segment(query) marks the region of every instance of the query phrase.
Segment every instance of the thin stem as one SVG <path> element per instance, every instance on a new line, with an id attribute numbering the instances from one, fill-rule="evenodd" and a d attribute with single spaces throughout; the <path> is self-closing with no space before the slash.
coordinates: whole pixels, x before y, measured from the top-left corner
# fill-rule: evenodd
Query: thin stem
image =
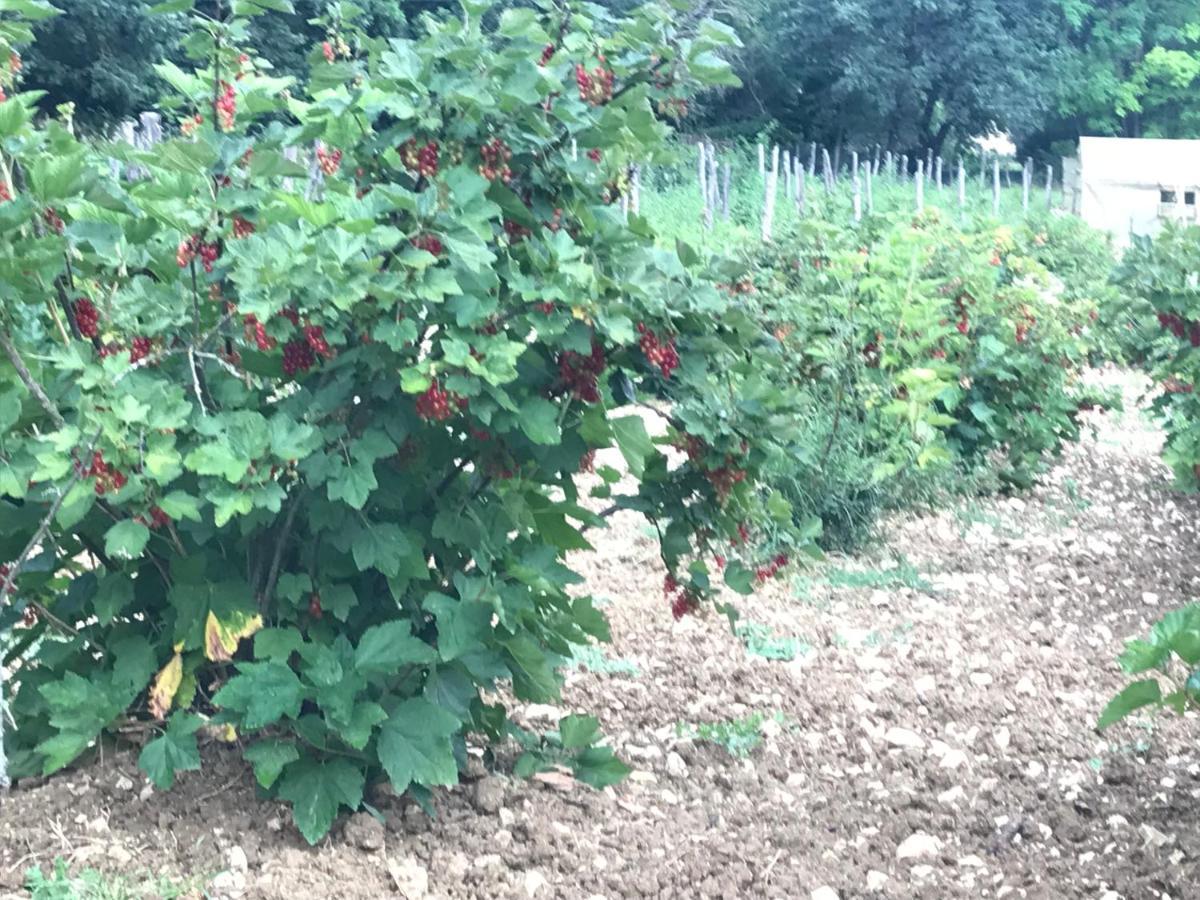
<path id="1" fill-rule="evenodd" d="M 0 334 L 0 345 L 16 371 L 19 378 L 31 394 L 35 397 L 58 427 L 62 428 L 66 425 L 66 421 L 39 383 L 33 378 L 13 342 L 11 335 L 8 330 L 2 330 Z"/>

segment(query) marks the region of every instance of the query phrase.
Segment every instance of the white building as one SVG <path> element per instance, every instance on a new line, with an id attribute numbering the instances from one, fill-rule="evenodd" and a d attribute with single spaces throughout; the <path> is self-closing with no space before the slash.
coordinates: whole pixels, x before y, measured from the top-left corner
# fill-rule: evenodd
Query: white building
<path id="1" fill-rule="evenodd" d="M 1067 207 L 1093 226 L 1110 232 L 1119 246 L 1127 245 L 1130 235 L 1154 234 L 1167 219 L 1197 223 L 1197 194 L 1200 189 L 1200 140 L 1142 139 L 1099 137 L 1080 138 L 1078 160 L 1064 160 L 1064 183 Z"/>

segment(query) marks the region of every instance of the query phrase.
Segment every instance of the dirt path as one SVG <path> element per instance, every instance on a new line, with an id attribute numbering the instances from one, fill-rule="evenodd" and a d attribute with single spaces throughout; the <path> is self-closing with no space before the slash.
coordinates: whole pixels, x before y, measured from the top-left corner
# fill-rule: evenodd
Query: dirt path
<path id="1" fill-rule="evenodd" d="M 454 898 L 786 897 L 793 898 L 1186 898 L 1200 881 L 1200 823 L 1194 814 L 1200 783 L 1194 719 L 1133 723 L 1100 737 L 1091 729 L 1099 710 L 1121 683 L 1113 662 L 1122 642 L 1166 609 L 1200 594 L 1200 503 L 1168 492 L 1168 475 L 1156 459 L 1158 437 L 1136 414 L 1096 419 L 1098 432 L 1068 454 L 1043 487 L 1020 499 L 975 500 L 933 516 L 905 516 L 888 525 L 889 543 L 868 559 L 838 560 L 742 605 L 749 631 L 739 639 L 717 615 L 675 623 L 661 594 L 662 573 L 643 523 L 632 516 L 619 521 L 581 565 L 597 595 L 609 598 L 615 644 L 585 658 L 569 678 L 562 710 L 530 709 L 529 720 L 574 710 L 595 712 L 636 771 L 626 783 L 602 793 L 488 776 L 438 795 L 436 821 L 392 797 L 376 797 L 387 826 L 359 815 L 315 851 L 304 848 L 281 807 L 254 799 L 252 780 L 229 749 L 209 748 L 205 774 L 188 777 L 169 795 L 151 793 L 126 754 L 13 796 L 0 811 L 0 898 L 20 884 L 23 867 L 62 854 L 89 866 L 210 878 L 212 896 L 267 898 L 404 896 Z M 721 722 L 734 749 L 761 742 L 740 759 L 688 727 Z"/>

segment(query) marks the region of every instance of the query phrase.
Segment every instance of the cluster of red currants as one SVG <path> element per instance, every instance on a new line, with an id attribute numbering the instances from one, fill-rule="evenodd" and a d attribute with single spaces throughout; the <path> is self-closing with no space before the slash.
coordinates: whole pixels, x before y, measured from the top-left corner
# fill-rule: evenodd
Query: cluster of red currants
<path id="1" fill-rule="evenodd" d="M 430 234 L 422 234 L 412 239 L 412 244 L 415 248 L 427 251 L 435 256 L 441 256 L 444 251 L 444 246 L 437 236 Z"/>
<path id="2" fill-rule="evenodd" d="M 90 465 L 82 471 L 83 478 L 95 478 L 95 493 L 100 496 L 107 493 L 120 490 L 127 482 L 126 476 L 112 465 L 106 462 L 100 451 L 94 451 Z"/>
<path id="3" fill-rule="evenodd" d="M 7 202 L 13 199 L 10 186 L 7 181 L 0 181 L 0 202 Z"/>
<path id="4" fill-rule="evenodd" d="M 73 309 L 77 325 L 81 335 L 86 338 L 93 339 L 97 337 L 99 332 L 99 312 L 89 298 L 81 297 L 74 302 Z"/>
<path id="5" fill-rule="evenodd" d="M 130 360 L 131 364 L 135 364 L 149 356 L 152 351 L 153 345 L 151 338 L 142 336 L 134 338 L 131 343 L 130 354 Z"/>
<path id="6" fill-rule="evenodd" d="M 284 345 L 282 363 L 284 372 L 287 376 L 292 377 L 301 372 L 307 372 L 316 363 L 316 357 L 313 348 L 307 340 L 294 339 Z"/>
<path id="7" fill-rule="evenodd" d="M 1165 329 L 1170 331 L 1178 338 L 1188 340 L 1193 347 L 1200 347 L 1200 322 L 1185 319 L 1173 313 L 1160 312 L 1157 316 L 1160 325 Z"/>
<path id="8" fill-rule="evenodd" d="M 184 268 L 191 264 L 193 260 L 199 257 L 206 273 L 212 273 L 214 264 L 220 255 L 220 246 L 217 242 L 205 243 L 197 233 L 180 241 L 177 249 L 176 260 L 179 267 Z"/>
<path id="9" fill-rule="evenodd" d="M 704 470 L 705 477 L 709 480 L 717 494 L 719 499 L 723 500 L 729 496 L 735 485 L 745 480 L 746 474 L 744 470 L 731 465 L 727 456 L 727 464 L 715 469 Z"/>
<path id="10" fill-rule="evenodd" d="M 231 131 L 234 127 L 237 108 L 236 93 L 233 85 L 227 82 L 221 82 L 221 93 L 214 102 L 214 107 L 219 127 L 223 131 Z"/>
<path id="11" fill-rule="evenodd" d="M 234 214 L 232 224 L 232 234 L 235 239 L 243 239 L 255 233 L 257 227 L 251 222 L 240 215 Z"/>
<path id="12" fill-rule="evenodd" d="M 500 138 L 496 137 L 484 144 L 480 150 L 482 162 L 478 170 L 481 175 L 489 181 L 493 181 L 498 178 L 507 184 L 512 178 L 512 172 L 507 163 L 512 158 L 512 151 Z"/>
<path id="13" fill-rule="evenodd" d="M 305 339 L 312 350 L 318 355 L 326 359 L 332 359 L 334 354 L 325 337 L 321 326 L 310 325 L 304 325 L 303 331 Z"/>
<path id="14" fill-rule="evenodd" d="M 787 555 L 781 553 L 773 558 L 768 564 L 758 567 L 755 574 L 757 581 L 761 584 L 776 576 L 781 569 L 788 565 L 789 559 Z"/>
<path id="15" fill-rule="evenodd" d="M 556 47 L 553 43 L 549 43 L 544 46 L 539 62 L 539 65 L 545 67 L 553 57 L 556 51 Z"/>
<path id="16" fill-rule="evenodd" d="M 595 403 L 601 400 L 597 381 L 606 368 L 606 359 L 604 349 L 598 341 L 593 340 L 591 352 L 588 356 L 572 351 L 564 351 L 559 357 L 559 371 L 561 381 L 575 399 L 588 403 Z"/>
<path id="17" fill-rule="evenodd" d="M 967 307 L 968 295 L 964 293 L 957 296 L 954 302 L 956 311 L 958 316 L 958 321 L 956 327 L 960 334 L 966 335 L 970 327 L 970 322 Z"/>
<path id="18" fill-rule="evenodd" d="M 593 448 L 585 452 L 581 457 L 579 465 L 580 472 L 585 473 L 594 473 L 595 467 L 596 450 Z"/>
<path id="19" fill-rule="evenodd" d="M 444 389 L 439 382 L 435 380 L 426 391 L 418 395 L 416 402 L 416 410 L 419 417 L 428 421 L 445 421 L 453 414 L 452 403 L 460 410 L 464 410 L 467 405 L 467 399 Z"/>
<path id="20" fill-rule="evenodd" d="M 402 144 L 398 149 L 402 162 L 407 169 L 426 178 L 433 178 L 439 173 L 439 144 L 435 141 L 431 140 L 420 146 L 416 138 L 412 137 Z"/>
<path id="21" fill-rule="evenodd" d="M 64 231 L 64 223 L 61 217 L 53 207 L 47 207 L 43 212 L 43 219 L 47 226 L 58 235 L 62 235 Z"/>
<path id="22" fill-rule="evenodd" d="M 613 93 L 614 76 L 612 71 L 605 68 L 603 64 L 604 57 L 599 55 L 600 64 L 590 72 L 581 64 L 576 65 L 575 76 L 581 100 L 593 106 L 599 106 L 612 99 Z"/>
<path id="23" fill-rule="evenodd" d="M 326 176 L 330 177 L 336 174 L 340 167 L 342 159 L 342 152 L 339 148 L 331 151 L 327 150 L 323 145 L 319 145 L 316 150 L 316 155 L 319 167 Z"/>
<path id="24" fill-rule="evenodd" d="M 694 590 L 686 586 L 679 584 L 671 574 L 667 574 L 664 579 L 663 591 L 665 596 L 671 601 L 671 611 L 673 616 L 677 621 L 687 614 L 696 612 L 699 608 L 699 598 Z"/>
<path id="25" fill-rule="evenodd" d="M 276 341 L 267 335 L 264 324 L 253 314 L 249 314 L 244 317 L 244 328 L 246 340 L 254 342 L 260 351 L 266 352 L 276 347 Z"/>
<path id="26" fill-rule="evenodd" d="M 505 232 L 509 239 L 510 243 L 516 243 L 530 236 L 532 233 L 530 229 L 510 219 L 504 219 L 503 226 Z"/>
<path id="27" fill-rule="evenodd" d="M 680 359 L 675 346 L 674 338 L 670 338 L 664 342 L 659 339 L 653 330 L 649 329 L 644 323 L 639 322 L 637 326 L 638 331 L 641 335 L 640 344 L 643 353 L 649 362 L 660 370 L 664 378 L 670 378 L 672 373 L 680 365 Z"/>

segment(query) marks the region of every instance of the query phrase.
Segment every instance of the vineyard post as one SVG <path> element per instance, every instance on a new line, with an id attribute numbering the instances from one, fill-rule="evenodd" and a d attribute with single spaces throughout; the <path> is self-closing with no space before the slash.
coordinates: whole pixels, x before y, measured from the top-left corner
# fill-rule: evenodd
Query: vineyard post
<path id="1" fill-rule="evenodd" d="M 868 214 L 873 214 L 874 210 L 873 195 L 873 182 L 875 174 L 872 163 L 865 164 L 866 186 L 866 202 Z M 878 166 L 878 157 L 875 162 L 874 166 Z"/>
<path id="2" fill-rule="evenodd" d="M 1027 157 L 1022 171 L 1023 207 L 1023 212 L 1027 214 L 1029 210 L 1030 197 L 1033 174 L 1033 163 L 1032 158 Z"/>
<path id="3" fill-rule="evenodd" d="M 282 155 L 287 162 L 295 164 L 298 160 L 298 148 L 293 145 L 284 148 Z M 284 191 L 290 193 L 294 190 L 294 181 L 290 176 L 284 178 L 282 183 Z"/>
<path id="4" fill-rule="evenodd" d="M 784 177 L 784 194 L 785 198 L 790 198 L 792 190 L 792 156 L 791 151 L 785 149 L 782 153 L 782 162 Z"/>
<path id="5" fill-rule="evenodd" d="M 817 149 L 817 143 L 814 141 L 810 143 L 809 154 L 808 173 L 810 177 L 815 177 L 816 173 Z"/>
<path id="6" fill-rule="evenodd" d="M 840 168 L 842 153 L 842 141 L 840 137 L 835 145 L 832 160 L 832 173 L 835 182 L 840 174 Z"/>
<path id="7" fill-rule="evenodd" d="M 761 235 L 763 242 L 769 243 L 771 239 L 775 202 L 775 195 L 778 178 L 779 154 L 779 148 L 776 144 L 772 149 L 771 167 L 766 177 L 763 215 L 762 220 Z"/>
<path id="8" fill-rule="evenodd" d="M 885 175 L 894 177 L 893 154 L 891 150 L 887 150 L 885 155 L 885 159 L 883 169 Z"/>
<path id="9" fill-rule="evenodd" d="M 851 164 L 852 178 L 851 182 L 852 196 L 853 217 L 855 223 L 860 223 L 862 219 L 862 200 L 859 161 L 859 156 L 856 150 L 851 152 Z"/>
<path id="10" fill-rule="evenodd" d="M 926 154 L 924 172 L 927 179 L 932 179 L 933 173 L 933 162 L 934 154 L 932 148 L 928 148 Z"/>
<path id="11" fill-rule="evenodd" d="M 1046 170 L 1045 193 L 1047 210 L 1052 209 L 1053 205 L 1053 182 L 1054 170 L 1052 164 L 1046 164 Z"/>
<path id="12" fill-rule="evenodd" d="M 998 217 L 1000 210 L 1000 164 L 999 155 L 993 156 L 993 214 Z"/>
<path id="13" fill-rule="evenodd" d="M 919 159 L 916 162 L 915 182 L 916 198 L 916 209 L 917 213 L 921 213 L 924 209 L 924 184 L 925 178 L 924 161 Z"/>
<path id="14" fill-rule="evenodd" d="M 716 215 L 716 205 L 720 201 L 721 186 L 716 178 L 716 148 L 709 139 L 707 156 L 708 166 L 708 202 L 704 211 L 704 228 L 713 229 L 713 219 Z"/>
<path id="15" fill-rule="evenodd" d="M 943 176 L 943 158 L 939 155 L 936 159 L 936 176 L 937 188 L 940 194 L 944 187 Z"/>
<path id="16" fill-rule="evenodd" d="M 901 154 L 899 162 L 899 176 L 900 180 L 907 180 L 908 176 L 908 158 L 907 154 Z"/>
<path id="17" fill-rule="evenodd" d="M 699 185 L 702 202 L 702 219 L 703 227 L 707 228 L 711 227 L 711 216 L 709 205 L 708 168 L 706 161 L 706 146 L 703 139 L 697 144 L 698 154 Z"/>
<path id="18" fill-rule="evenodd" d="M 723 163 L 722 217 L 722 219 L 728 221 L 730 217 L 730 196 L 731 174 L 731 164 L 728 160 Z"/>
<path id="19" fill-rule="evenodd" d="M 571 138 L 571 157 L 572 161 L 578 161 L 578 147 L 576 138 Z"/>
<path id="20" fill-rule="evenodd" d="M 834 175 L 830 155 L 827 148 L 821 147 L 822 159 L 822 166 L 825 185 L 827 193 L 832 193 L 834 186 Z"/>
<path id="21" fill-rule="evenodd" d="M 797 165 L 797 188 L 796 201 L 797 215 L 802 218 L 805 214 L 806 200 L 806 177 L 805 170 L 803 165 Z"/>

